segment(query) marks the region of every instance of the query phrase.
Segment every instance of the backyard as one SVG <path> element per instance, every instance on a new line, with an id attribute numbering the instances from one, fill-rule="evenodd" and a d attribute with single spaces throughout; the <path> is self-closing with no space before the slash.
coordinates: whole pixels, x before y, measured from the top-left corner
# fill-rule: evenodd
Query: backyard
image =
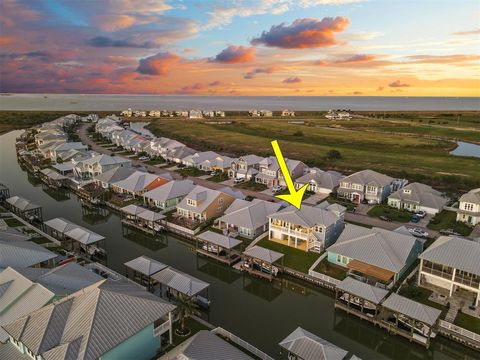
<path id="1" fill-rule="evenodd" d="M 432 219 L 426 227 L 433 230 L 452 229 L 455 233 L 456 232 L 463 236 L 467 236 L 471 233 L 473 229 L 465 223 L 456 221 L 456 213 L 452 211 L 442 210 L 441 212 L 436 214 Z"/>
<path id="2" fill-rule="evenodd" d="M 264 238 L 257 243 L 257 245 L 275 251 L 279 252 L 284 254 L 283 265 L 285 266 L 304 273 L 308 273 L 309 268 L 311 267 L 313 263 L 317 260 L 320 255 L 319 253 L 307 252 L 275 242 L 268 240 L 268 238 Z"/>
<path id="3" fill-rule="evenodd" d="M 341 280 L 345 279 L 347 277 L 347 273 L 345 269 L 339 266 L 332 264 L 328 261 L 327 257 L 324 258 L 317 266 L 314 270 L 314 271 L 325 274 L 326 275 L 336 279 Z"/>
<path id="4" fill-rule="evenodd" d="M 480 318 L 474 317 L 470 315 L 459 312 L 458 313 L 455 319 L 454 324 L 476 333 L 480 335 Z"/>
<path id="5" fill-rule="evenodd" d="M 391 220 L 405 223 L 409 222 L 413 214 L 405 210 L 401 210 L 391 207 L 386 204 L 377 204 L 370 209 L 367 214 L 372 217 L 376 217 L 385 216 L 391 219 Z"/>
<path id="6" fill-rule="evenodd" d="M 259 192 L 263 191 L 267 189 L 267 186 L 263 184 L 255 182 L 255 180 L 254 179 L 250 179 L 252 180 L 242 182 L 234 186 L 241 189 L 243 189 L 250 190 Z"/>
<path id="7" fill-rule="evenodd" d="M 441 316 L 442 318 L 447 311 L 447 307 L 432 301 L 428 299 L 432 293 L 432 291 L 421 287 L 417 286 L 410 282 L 410 284 L 407 284 L 401 287 L 401 288 L 398 294 L 411 299 L 426 305 L 442 310 L 442 314 Z"/>
<path id="8" fill-rule="evenodd" d="M 229 179 L 228 174 L 229 173 L 225 172 L 217 171 L 214 176 L 209 177 L 207 180 L 215 182 L 221 182 L 225 181 Z"/>

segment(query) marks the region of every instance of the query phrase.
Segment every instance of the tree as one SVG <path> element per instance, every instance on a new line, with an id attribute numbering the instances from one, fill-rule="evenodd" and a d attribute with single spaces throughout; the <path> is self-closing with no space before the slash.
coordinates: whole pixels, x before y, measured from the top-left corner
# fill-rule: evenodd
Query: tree
<path id="1" fill-rule="evenodd" d="M 193 315 L 199 315 L 199 308 L 195 301 L 194 301 L 192 297 L 188 297 L 180 293 L 176 300 L 177 311 L 180 319 L 180 325 L 179 334 L 186 335 L 191 331 L 185 327 L 185 321 Z"/>
<path id="2" fill-rule="evenodd" d="M 327 158 L 331 160 L 335 160 L 340 159 L 342 158 L 341 153 L 337 150 L 332 149 L 327 152 Z"/>

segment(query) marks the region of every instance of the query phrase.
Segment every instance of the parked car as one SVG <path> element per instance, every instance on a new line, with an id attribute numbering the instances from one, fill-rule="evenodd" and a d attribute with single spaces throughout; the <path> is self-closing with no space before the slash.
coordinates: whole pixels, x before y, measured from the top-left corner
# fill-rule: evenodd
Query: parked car
<path id="1" fill-rule="evenodd" d="M 439 229 L 439 233 L 442 235 L 446 235 L 458 236 L 462 235 L 456 232 L 452 229 L 441 229 L 440 231 Z"/>
<path id="2" fill-rule="evenodd" d="M 218 173 L 216 171 L 212 171 L 209 175 L 212 176 L 214 176 Z"/>
<path id="3" fill-rule="evenodd" d="M 238 184 L 244 181 L 244 178 L 242 178 L 238 177 L 234 179 L 234 184 Z"/>
<path id="4" fill-rule="evenodd" d="M 382 215 L 378 217 L 380 218 L 380 219 L 384 221 L 388 221 L 389 222 L 393 220 L 388 216 L 384 215 Z"/>
<path id="5" fill-rule="evenodd" d="M 409 228 L 408 231 L 413 235 L 417 237 L 420 237 L 425 238 L 429 236 L 429 233 L 419 228 Z"/>
<path id="6" fill-rule="evenodd" d="M 427 213 L 424 211 L 419 211 L 415 213 L 415 215 L 421 218 L 424 218 L 425 217 Z"/>
<path id="7" fill-rule="evenodd" d="M 273 186 L 271 190 L 272 190 L 273 194 L 274 193 L 280 192 L 283 188 L 282 186 L 278 185 L 274 186 Z"/>
<path id="8" fill-rule="evenodd" d="M 363 204 L 368 204 L 368 200 L 364 199 L 360 202 Z"/>
<path id="9" fill-rule="evenodd" d="M 415 215 L 414 214 L 411 218 L 410 222 L 414 223 L 418 223 L 421 219 L 421 218 Z"/>
<path id="10" fill-rule="evenodd" d="M 351 213 L 355 213 L 357 208 L 355 207 L 354 207 L 350 209 L 347 209 L 347 212 Z"/>
<path id="11" fill-rule="evenodd" d="M 147 156 L 143 156 L 138 158 L 140 159 L 138 160 L 143 161 L 147 161 L 151 159 Z"/>
<path id="12" fill-rule="evenodd" d="M 371 205 L 373 205 L 377 203 L 377 201 L 375 200 L 368 200 L 368 204 Z"/>

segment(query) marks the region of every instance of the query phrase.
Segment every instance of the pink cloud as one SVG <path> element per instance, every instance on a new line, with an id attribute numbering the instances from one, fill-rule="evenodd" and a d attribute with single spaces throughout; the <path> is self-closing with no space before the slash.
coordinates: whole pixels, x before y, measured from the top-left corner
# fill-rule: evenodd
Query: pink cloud
<path id="1" fill-rule="evenodd" d="M 281 82 L 288 84 L 298 83 L 302 82 L 302 79 L 298 77 L 290 77 L 285 79 Z"/>
<path id="2" fill-rule="evenodd" d="M 157 54 L 140 60 L 139 64 L 137 68 L 137 72 L 146 75 L 167 75 L 171 67 L 171 66 L 179 62 L 182 58 L 180 56 L 170 53 L 166 52 L 162 52 Z"/>
<path id="3" fill-rule="evenodd" d="M 255 48 L 251 47 L 237 46 L 231 45 L 222 51 L 214 57 L 211 61 L 230 64 L 243 63 L 250 62 L 255 60 Z"/>
<path id="4" fill-rule="evenodd" d="M 288 48 L 315 48 L 332 46 L 337 44 L 337 40 L 334 33 L 343 32 L 349 24 L 349 20 L 343 17 L 335 17 L 337 18 L 326 17 L 321 20 L 312 18 L 297 19 L 292 24 L 288 25 L 284 23 L 272 26 L 269 31 L 264 31 L 259 37 L 252 40 L 251 43 L 254 45 L 264 45 L 269 47 Z"/>
<path id="5" fill-rule="evenodd" d="M 252 70 L 246 73 L 244 76 L 245 79 L 251 79 L 255 78 L 257 74 L 261 74 L 264 73 L 269 74 L 273 73 L 279 69 L 277 66 L 270 66 L 268 67 L 259 67 Z"/>
<path id="6" fill-rule="evenodd" d="M 388 84 L 389 87 L 397 88 L 404 87 L 410 87 L 410 85 L 406 83 L 401 82 L 400 80 L 395 80 L 397 81 L 394 81 Z"/>

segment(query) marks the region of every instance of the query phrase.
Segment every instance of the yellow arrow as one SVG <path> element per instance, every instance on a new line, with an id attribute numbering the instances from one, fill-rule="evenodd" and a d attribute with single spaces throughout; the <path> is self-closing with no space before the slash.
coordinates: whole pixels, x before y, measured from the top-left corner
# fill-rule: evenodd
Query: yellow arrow
<path id="1" fill-rule="evenodd" d="M 275 196 L 278 198 L 286 201 L 294 206 L 299 209 L 300 209 L 303 197 L 304 194 L 309 184 L 306 184 L 298 190 L 296 190 L 284 158 L 279 146 L 277 140 L 271 141 L 271 143 L 276 157 L 290 194 L 279 195 Z"/>

